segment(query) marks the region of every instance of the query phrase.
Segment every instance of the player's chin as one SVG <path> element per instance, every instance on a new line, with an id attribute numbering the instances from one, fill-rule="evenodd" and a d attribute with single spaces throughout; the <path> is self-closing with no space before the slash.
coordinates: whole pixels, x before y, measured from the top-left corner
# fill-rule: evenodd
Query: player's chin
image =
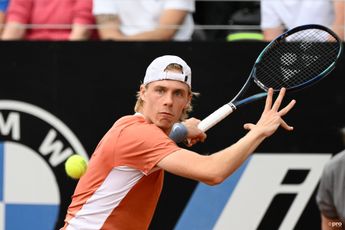
<path id="1" fill-rule="evenodd" d="M 175 122 L 171 119 L 160 119 L 157 124 L 157 126 L 164 130 L 170 130 L 173 125 Z"/>

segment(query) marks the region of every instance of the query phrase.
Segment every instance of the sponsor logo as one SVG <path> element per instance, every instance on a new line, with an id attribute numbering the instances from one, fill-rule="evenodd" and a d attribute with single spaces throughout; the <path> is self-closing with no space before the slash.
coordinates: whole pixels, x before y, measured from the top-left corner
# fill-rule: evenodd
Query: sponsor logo
<path id="1" fill-rule="evenodd" d="M 68 178 L 57 175 L 64 173 L 64 162 L 72 154 L 77 153 L 87 158 L 87 154 L 78 139 L 68 127 L 60 120 L 52 114 L 39 107 L 25 102 L 9 100 L 0 100 L 0 229 L 52 229 L 56 228 L 58 219 L 65 215 L 65 210 L 61 210 L 60 204 L 61 200 L 70 200 L 70 194 L 66 198 L 66 191 L 64 191 Z"/>
<path id="2" fill-rule="evenodd" d="M 212 229 L 216 230 L 229 229 L 293 229 L 301 216 L 319 181 L 325 163 L 331 158 L 332 154 L 280 154 L 254 154 L 231 176 L 227 180 L 221 184 L 213 187 L 201 184 L 199 184 L 195 190 L 174 230 L 191 229 Z"/>

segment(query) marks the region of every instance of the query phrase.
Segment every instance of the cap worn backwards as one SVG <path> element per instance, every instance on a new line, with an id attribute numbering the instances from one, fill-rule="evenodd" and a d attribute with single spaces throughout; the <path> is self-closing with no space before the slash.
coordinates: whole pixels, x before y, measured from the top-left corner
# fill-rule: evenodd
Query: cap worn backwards
<path id="1" fill-rule="evenodd" d="M 166 55 L 159 57 L 152 61 L 151 63 L 148 67 L 145 75 L 143 84 L 147 84 L 154 81 L 165 80 L 173 80 L 180 81 L 186 83 L 191 89 L 191 69 L 184 60 L 177 56 L 171 55 Z M 169 71 L 165 71 L 166 67 L 171 64 L 177 64 L 181 66 L 182 66 L 182 73 L 171 72 Z"/>

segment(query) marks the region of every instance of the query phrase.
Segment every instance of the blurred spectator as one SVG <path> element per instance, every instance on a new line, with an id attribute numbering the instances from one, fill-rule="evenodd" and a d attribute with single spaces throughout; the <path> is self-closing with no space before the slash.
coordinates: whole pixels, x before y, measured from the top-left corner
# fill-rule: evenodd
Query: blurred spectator
<path id="1" fill-rule="evenodd" d="M 275 38 L 287 29 L 290 29 L 297 26 L 305 24 L 320 24 L 331 28 L 338 34 L 341 39 L 344 39 L 344 1 L 338 0 L 319 0 L 315 1 L 305 0 L 281 0 L 277 1 L 273 0 L 261 0 L 261 27 L 264 35 L 264 39 L 267 41 L 273 40 Z"/>
<path id="2" fill-rule="evenodd" d="M 345 189 L 344 191 L 345 183 L 345 150 L 336 155 L 325 165 L 321 179 L 320 185 L 317 194 L 316 199 L 319 209 L 321 213 L 321 230 L 336 229 L 344 229 L 345 219 L 345 204 L 344 200 L 345 196 Z"/>
<path id="3" fill-rule="evenodd" d="M 104 40 L 108 39 L 115 40 L 179 40 L 181 41 L 190 40 L 194 29 L 194 24 L 192 14 L 195 8 L 194 0 L 94 0 L 94 5 L 93 12 L 96 17 L 96 20 L 99 27 L 99 32 L 100 38 Z"/>
<path id="4" fill-rule="evenodd" d="M 5 21 L 5 14 L 8 4 L 8 0 L 0 0 L 0 36 L 1 36 L 3 29 L 3 28 Z"/>
<path id="5" fill-rule="evenodd" d="M 10 0 L 6 18 L 6 24 L 2 36 L 2 40 L 18 40 L 22 39 L 31 40 L 85 40 L 89 38 L 91 33 L 89 25 L 94 24 L 94 19 L 92 13 L 92 0 Z"/>
<path id="6" fill-rule="evenodd" d="M 345 228 L 345 204 L 344 200 L 345 196 L 345 149 L 343 151 L 334 156 L 325 166 L 323 172 L 320 183 L 317 193 L 316 199 L 321 215 L 321 230 L 335 229 L 340 230 Z M 345 127 L 340 129 L 340 135 L 344 148 L 345 146 Z"/>

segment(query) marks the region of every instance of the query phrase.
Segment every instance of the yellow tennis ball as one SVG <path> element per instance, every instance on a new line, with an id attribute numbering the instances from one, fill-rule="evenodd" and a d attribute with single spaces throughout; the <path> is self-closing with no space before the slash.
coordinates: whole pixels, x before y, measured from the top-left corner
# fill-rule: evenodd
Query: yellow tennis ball
<path id="1" fill-rule="evenodd" d="M 65 170 L 68 176 L 74 179 L 78 179 L 86 172 L 87 168 L 87 163 L 84 157 L 81 156 L 77 154 L 73 154 L 75 155 L 70 156 L 65 163 Z"/>

